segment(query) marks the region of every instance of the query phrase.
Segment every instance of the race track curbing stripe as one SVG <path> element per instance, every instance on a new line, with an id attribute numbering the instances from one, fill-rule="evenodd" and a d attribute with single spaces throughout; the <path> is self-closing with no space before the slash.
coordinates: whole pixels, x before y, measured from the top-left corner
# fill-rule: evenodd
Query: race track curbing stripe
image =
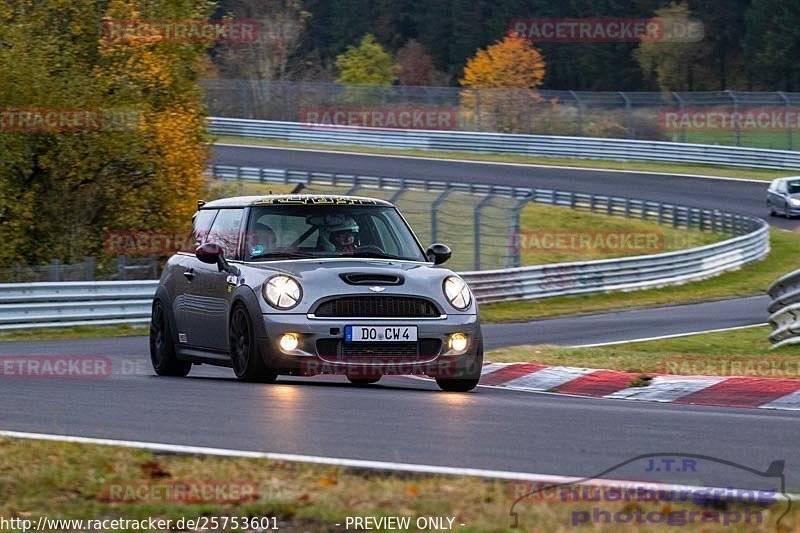
<path id="1" fill-rule="evenodd" d="M 659 374 L 645 374 L 651 378 L 648 385 L 633 388 L 630 384 L 644 374 L 618 371 L 522 363 L 486 363 L 479 385 L 483 386 L 533 392 L 553 392 L 567 395 L 622 400 L 630 400 L 682 404 L 800 411 L 800 379 L 760 378 L 733 376 L 691 376 Z"/>

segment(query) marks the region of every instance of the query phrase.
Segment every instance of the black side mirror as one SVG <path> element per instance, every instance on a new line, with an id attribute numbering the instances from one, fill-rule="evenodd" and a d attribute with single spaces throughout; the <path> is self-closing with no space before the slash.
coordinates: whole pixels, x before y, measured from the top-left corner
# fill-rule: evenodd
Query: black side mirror
<path id="1" fill-rule="evenodd" d="M 205 243 L 197 248 L 195 254 L 198 260 L 204 263 L 217 265 L 220 272 L 224 271 L 229 273 L 238 275 L 238 269 L 230 265 L 226 260 L 224 256 L 224 251 L 217 243 Z"/>
<path id="2" fill-rule="evenodd" d="M 427 259 L 437 265 L 442 264 L 449 260 L 452 254 L 452 250 L 446 245 L 439 243 L 434 243 L 427 249 L 426 253 Z"/>

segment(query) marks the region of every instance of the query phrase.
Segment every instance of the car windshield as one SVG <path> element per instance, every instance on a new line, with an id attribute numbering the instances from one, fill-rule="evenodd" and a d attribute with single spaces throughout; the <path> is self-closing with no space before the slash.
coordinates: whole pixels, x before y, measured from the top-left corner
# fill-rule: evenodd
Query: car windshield
<path id="1" fill-rule="evenodd" d="M 793 180 L 787 182 L 787 192 L 790 194 L 796 194 L 800 193 L 800 180 Z"/>
<path id="2" fill-rule="evenodd" d="M 395 208 L 386 206 L 339 205 L 274 205 L 253 207 L 249 218 L 246 245 L 247 260 L 254 261 L 305 258 L 356 257 L 385 258 L 419 261 L 426 260 L 420 245 L 409 228 Z"/>

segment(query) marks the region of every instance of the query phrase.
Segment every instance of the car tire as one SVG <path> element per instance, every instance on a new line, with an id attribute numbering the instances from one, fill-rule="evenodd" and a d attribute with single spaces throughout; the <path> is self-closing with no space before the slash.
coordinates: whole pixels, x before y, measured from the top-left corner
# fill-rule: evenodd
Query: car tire
<path id="1" fill-rule="evenodd" d="M 360 386 L 373 384 L 378 382 L 382 376 L 373 377 L 369 378 L 363 378 L 351 377 L 350 375 L 346 375 L 347 378 L 350 383 Z"/>
<path id="2" fill-rule="evenodd" d="M 479 342 L 475 359 L 473 363 L 466 370 L 462 377 L 456 378 L 436 378 L 436 383 L 443 391 L 450 392 L 467 392 L 473 389 L 478 385 L 481 375 L 483 364 L 483 345 L 482 338 Z"/>
<path id="3" fill-rule="evenodd" d="M 234 372 L 239 380 L 267 383 L 273 383 L 278 375 L 269 371 L 258 352 L 255 340 L 254 331 L 249 313 L 243 305 L 239 304 L 235 306 L 231 314 L 229 329 L 229 351 Z"/>
<path id="4" fill-rule="evenodd" d="M 152 308 L 149 337 L 151 363 L 156 374 L 160 376 L 172 376 L 185 377 L 190 371 L 193 363 L 177 359 L 174 340 L 170 326 L 170 322 L 166 309 L 160 300 L 154 300 Z"/>

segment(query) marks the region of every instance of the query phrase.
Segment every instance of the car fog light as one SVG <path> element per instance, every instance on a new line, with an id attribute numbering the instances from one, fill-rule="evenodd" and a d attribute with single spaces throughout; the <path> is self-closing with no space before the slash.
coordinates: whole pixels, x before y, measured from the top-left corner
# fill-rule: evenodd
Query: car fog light
<path id="1" fill-rule="evenodd" d="M 280 337 L 279 344 L 282 351 L 289 352 L 294 351 L 299 346 L 299 340 L 297 335 L 293 333 L 286 333 Z"/>
<path id="2" fill-rule="evenodd" d="M 468 339 L 466 335 L 462 333 L 454 333 L 449 338 L 448 345 L 449 349 L 459 352 L 463 352 L 466 348 L 468 343 Z"/>

